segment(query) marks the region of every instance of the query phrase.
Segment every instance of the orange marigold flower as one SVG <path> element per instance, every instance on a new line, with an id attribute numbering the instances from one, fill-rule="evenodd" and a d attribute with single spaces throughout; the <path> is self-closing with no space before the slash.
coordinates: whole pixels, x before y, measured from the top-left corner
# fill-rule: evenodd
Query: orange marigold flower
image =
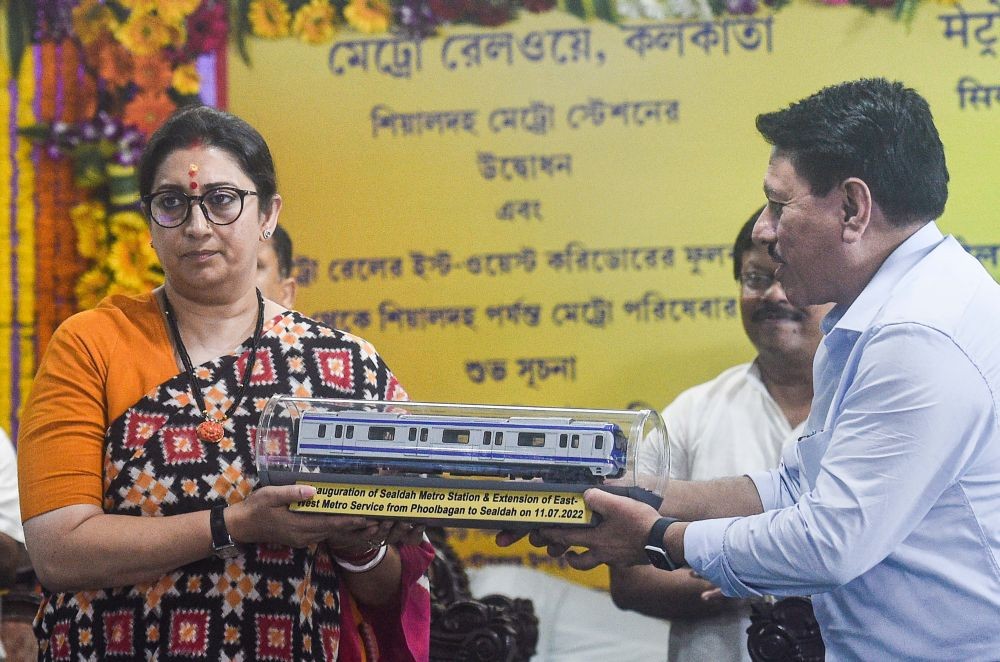
<path id="1" fill-rule="evenodd" d="M 101 45 L 97 45 L 98 70 L 101 78 L 114 87 L 123 87 L 132 81 L 134 66 L 133 56 L 120 43 L 109 40 Z"/>
<path id="2" fill-rule="evenodd" d="M 172 43 L 176 38 L 176 29 L 165 21 L 158 13 L 150 11 L 133 11 L 128 20 L 118 28 L 115 34 L 116 38 L 130 51 L 138 55 L 154 55 L 164 47 Z"/>
<path id="3" fill-rule="evenodd" d="M 355 30 L 369 34 L 385 32 L 389 27 L 391 16 L 391 9 L 388 3 L 381 0 L 351 0 L 350 4 L 342 10 L 347 21 Z"/>
<path id="4" fill-rule="evenodd" d="M 125 124 L 134 126 L 147 136 L 151 135 L 175 109 L 175 103 L 163 92 L 144 92 L 137 95 L 126 107 L 124 117 Z"/>
<path id="5" fill-rule="evenodd" d="M 331 40 L 335 30 L 333 9 L 327 0 L 312 0 L 307 4 L 303 5 L 296 13 L 293 22 L 292 33 L 302 41 L 311 44 L 321 44 Z"/>
<path id="6" fill-rule="evenodd" d="M 289 36 L 289 26 L 291 18 L 288 9 L 282 0 L 253 0 L 250 4 L 248 15 L 252 31 L 256 36 L 275 39 Z"/>
<path id="7" fill-rule="evenodd" d="M 169 86 L 172 78 L 172 72 L 169 62 L 159 55 L 135 58 L 133 70 L 134 81 L 139 87 L 145 90 L 162 90 Z"/>

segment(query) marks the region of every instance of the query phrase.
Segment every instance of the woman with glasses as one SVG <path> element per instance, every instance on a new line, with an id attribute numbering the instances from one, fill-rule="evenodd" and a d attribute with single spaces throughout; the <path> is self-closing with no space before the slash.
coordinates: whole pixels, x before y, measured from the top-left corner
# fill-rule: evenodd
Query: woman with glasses
<path id="1" fill-rule="evenodd" d="M 20 438 L 21 494 L 28 552 L 46 591 L 35 626 L 44 659 L 365 660 L 419 660 L 428 657 L 429 595 L 421 579 L 433 554 L 419 527 L 362 518 L 290 512 L 288 504 L 313 496 L 308 486 L 256 487 L 254 433 L 263 405 L 273 394 L 403 400 L 405 392 L 370 344 L 265 300 L 255 286 L 257 246 L 275 230 L 281 206 L 272 159 L 262 136 L 245 122 L 225 112 L 200 107 L 179 112 L 152 136 L 139 167 L 142 204 L 165 275 L 165 285 L 148 295 L 111 297 L 64 322 L 50 343 L 25 410 Z"/>

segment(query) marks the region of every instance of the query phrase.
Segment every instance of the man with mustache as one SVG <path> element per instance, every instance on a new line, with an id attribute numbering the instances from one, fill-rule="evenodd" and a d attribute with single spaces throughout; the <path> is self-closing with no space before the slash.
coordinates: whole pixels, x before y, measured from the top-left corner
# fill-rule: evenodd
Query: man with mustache
<path id="1" fill-rule="evenodd" d="M 745 472 L 770 470 L 778 465 L 783 444 L 800 435 L 812 397 L 812 360 L 822 336 L 819 323 L 830 306 L 797 307 L 788 302 L 782 287 L 773 277 L 777 266 L 765 246 L 752 243 L 753 226 L 765 208 L 757 209 L 743 225 L 733 245 L 733 271 L 740 288 L 740 311 L 744 330 L 758 353 L 754 361 L 729 368 L 714 379 L 683 392 L 662 412 L 668 435 L 671 480 L 707 480 Z M 611 592 L 617 606 L 671 621 L 669 660 L 710 660 L 718 662 L 749 660 L 746 643 L 750 609 L 747 601 L 723 597 L 713 584 L 693 576 L 689 568 L 665 572 L 649 565 L 611 569 Z M 651 467 L 661 466 L 662 447 L 650 445 L 638 462 Z"/>
<path id="2" fill-rule="evenodd" d="M 785 449 L 778 470 L 704 482 L 671 481 L 660 509 L 599 490 L 588 490 L 584 499 L 603 518 L 596 528 L 532 532 L 531 541 L 558 555 L 574 544 L 589 548 L 567 559 L 576 568 L 649 562 L 667 570 L 686 564 L 729 596 L 810 594 L 829 660 L 997 660 L 1000 642 L 1000 410 L 1000 284 L 952 237 L 943 235 L 935 221 L 945 209 L 948 178 L 943 146 L 927 103 L 915 90 L 884 79 L 864 79 L 830 86 L 782 110 L 757 116 L 757 128 L 773 147 L 764 180 L 767 207 L 754 227 L 754 241 L 766 245 L 779 265 L 775 275 L 794 305 L 835 303 L 823 323 L 824 337 L 814 359 L 814 397 L 803 437 Z M 506 532 L 497 538 L 501 545 L 516 537 Z"/>

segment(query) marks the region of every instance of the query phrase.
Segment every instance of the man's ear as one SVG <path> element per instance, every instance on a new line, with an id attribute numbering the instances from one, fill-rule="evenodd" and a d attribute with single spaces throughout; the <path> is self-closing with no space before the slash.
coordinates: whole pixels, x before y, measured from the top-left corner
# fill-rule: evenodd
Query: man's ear
<path id="1" fill-rule="evenodd" d="M 840 186 L 843 194 L 842 199 L 842 235 L 845 243 L 855 243 L 860 240 L 868 228 L 871 221 L 873 202 L 870 190 L 864 181 L 855 177 L 850 177 L 842 182 Z"/>

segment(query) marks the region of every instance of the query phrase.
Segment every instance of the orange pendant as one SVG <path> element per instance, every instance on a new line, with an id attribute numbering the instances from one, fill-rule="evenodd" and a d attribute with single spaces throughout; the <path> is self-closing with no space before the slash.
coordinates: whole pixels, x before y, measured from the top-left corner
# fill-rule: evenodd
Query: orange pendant
<path id="1" fill-rule="evenodd" d="M 224 436 L 224 428 L 221 422 L 212 420 L 206 420 L 197 426 L 196 431 L 198 438 L 204 442 L 215 443 L 221 440 Z"/>

